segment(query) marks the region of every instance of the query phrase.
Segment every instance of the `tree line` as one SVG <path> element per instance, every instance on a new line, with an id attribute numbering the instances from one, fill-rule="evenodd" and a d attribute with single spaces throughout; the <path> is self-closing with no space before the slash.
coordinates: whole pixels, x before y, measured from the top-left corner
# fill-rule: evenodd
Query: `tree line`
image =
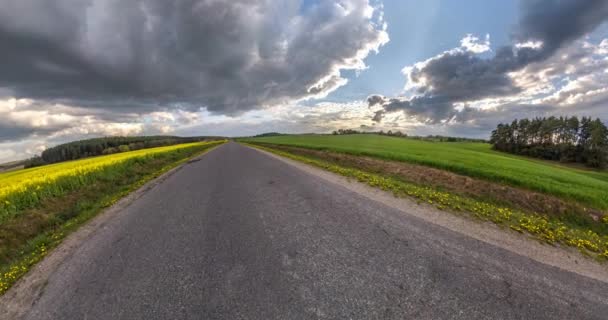
<path id="1" fill-rule="evenodd" d="M 408 137 L 408 135 L 398 130 L 392 131 L 393 130 L 383 131 L 360 131 L 353 129 L 339 129 L 332 132 L 332 135 L 340 135 L 361 134 L 374 134 L 390 136 L 401 137 Z"/>
<path id="2" fill-rule="evenodd" d="M 490 142 L 495 150 L 544 159 L 568 162 L 582 163 L 590 167 L 603 168 L 608 164 L 608 129 L 600 119 L 593 119 L 589 117 L 583 117 L 579 120 L 577 116 L 569 117 L 558 117 L 552 116 L 540 118 L 515 120 L 510 124 L 499 124 L 496 129 L 492 131 Z"/>
<path id="3" fill-rule="evenodd" d="M 135 150 L 193 142 L 211 139 L 218 139 L 215 137 L 188 137 L 166 136 L 147 136 L 125 137 L 120 136 L 116 137 L 107 137 L 97 138 L 75 141 L 58 145 L 47 149 L 42 152 L 40 156 L 36 156 L 26 161 L 25 168 L 31 167 L 94 156 L 104 155 Z"/>

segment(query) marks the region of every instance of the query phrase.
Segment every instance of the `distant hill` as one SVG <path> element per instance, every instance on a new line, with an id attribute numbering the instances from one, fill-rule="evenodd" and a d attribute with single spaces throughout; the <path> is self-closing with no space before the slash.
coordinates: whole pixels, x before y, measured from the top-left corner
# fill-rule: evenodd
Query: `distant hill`
<path id="1" fill-rule="evenodd" d="M 0 173 L 3 172 L 11 171 L 20 169 L 24 168 L 25 165 L 27 160 L 21 160 L 17 161 L 14 161 L 0 164 Z"/>

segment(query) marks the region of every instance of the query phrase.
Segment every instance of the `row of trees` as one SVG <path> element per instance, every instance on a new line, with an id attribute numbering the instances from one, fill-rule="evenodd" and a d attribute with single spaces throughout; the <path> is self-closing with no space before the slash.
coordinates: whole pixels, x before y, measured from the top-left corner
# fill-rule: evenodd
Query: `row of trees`
<path id="1" fill-rule="evenodd" d="M 352 129 L 338 129 L 340 130 L 333 131 L 332 134 L 335 135 L 339 135 L 360 134 L 375 134 L 391 136 L 402 137 L 407 137 L 407 134 L 403 133 L 402 132 L 398 130 L 394 131 L 390 130 L 386 131 L 380 131 L 376 132 L 370 131 L 360 131 Z"/>
<path id="2" fill-rule="evenodd" d="M 351 129 L 340 129 L 335 131 L 334 132 L 333 130 L 332 135 L 342 135 L 357 134 L 361 134 L 366 133 L 368 132 L 362 132 L 357 130 Z"/>
<path id="3" fill-rule="evenodd" d="M 425 136 L 412 136 L 409 138 L 416 140 L 430 141 L 437 142 L 469 142 L 486 143 L 489 141 L 482 139 L 471 138 L 459 137 L 448 136 L 436 135 L 429 135 Z"/>
<path id="4" fill-rule="evenodd" d="M 253 136 L 256 137 L 266 137 L 279 136 L 283 136 L 288 134 L 278 133 L 280 132 L 266 132 L 268 133 L 264 133 Z"/>
<path id="5" fill-rule="evenodd" d="M 604 168 L 608 163 L 608 129 L 600 120 L 587 117 L 578 118 L 574 117 L 553 117 L 515 120 L 510 124 L 499 124 L 491 135 L 491 142 L 495 150 L 545 159 L 562 161 L 583 163 L 591 167 Z"/>
<path id="6" fill-rule="evenodd" d="M 34 157 L 28 160 L 24 166 L 31 167 L 94 156 L 103 155 L 155 147 L 165 146 L 183 143 L 201 141 L 207 139 L 213 139 L 213 137 L 187 137 L 165 136 L 141 136 L 137 137 L 106 137 L 75 141 L 55 146 L 47 149 L 39 156 Z"/>

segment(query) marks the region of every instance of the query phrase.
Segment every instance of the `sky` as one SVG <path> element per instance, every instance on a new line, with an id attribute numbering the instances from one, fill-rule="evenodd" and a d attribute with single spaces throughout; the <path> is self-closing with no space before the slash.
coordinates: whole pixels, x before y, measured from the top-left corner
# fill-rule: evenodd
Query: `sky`
<path id="1" fill-rule="evenodd" d="M 274 131 L 288 133 L 326 133 L 343 127 L 365 131 L 399 130 L 411 135 L 435 134 L 486 138 L 498 123 L 524 117 L 549 116 L 593 116 L 608 122 L 608 1 L 598 0 L 437 0 L 419 1 L 397 0 L 130 0 L 0 0 L 0 163 L 34 156 L 48 147 L 68 141 L 111 135 L 209 135 L 242 136 Z"/>

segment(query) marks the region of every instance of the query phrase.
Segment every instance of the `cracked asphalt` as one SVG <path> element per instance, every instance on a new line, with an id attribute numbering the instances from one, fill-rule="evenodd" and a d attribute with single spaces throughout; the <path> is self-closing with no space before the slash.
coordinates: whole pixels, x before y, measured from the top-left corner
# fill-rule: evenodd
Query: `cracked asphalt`
<path id="1" fill-rule="evenodd" d="M 135 201 L 78 247 L 51 276 L 40 297 L 27 315 L 27 319 L 606 319 L 608 315 L 608 287 L 606 283 L 561 270 L 424 221 L 296 168 L 260 152 L 234 143 L 228 143 L 189 163 Z"/>

